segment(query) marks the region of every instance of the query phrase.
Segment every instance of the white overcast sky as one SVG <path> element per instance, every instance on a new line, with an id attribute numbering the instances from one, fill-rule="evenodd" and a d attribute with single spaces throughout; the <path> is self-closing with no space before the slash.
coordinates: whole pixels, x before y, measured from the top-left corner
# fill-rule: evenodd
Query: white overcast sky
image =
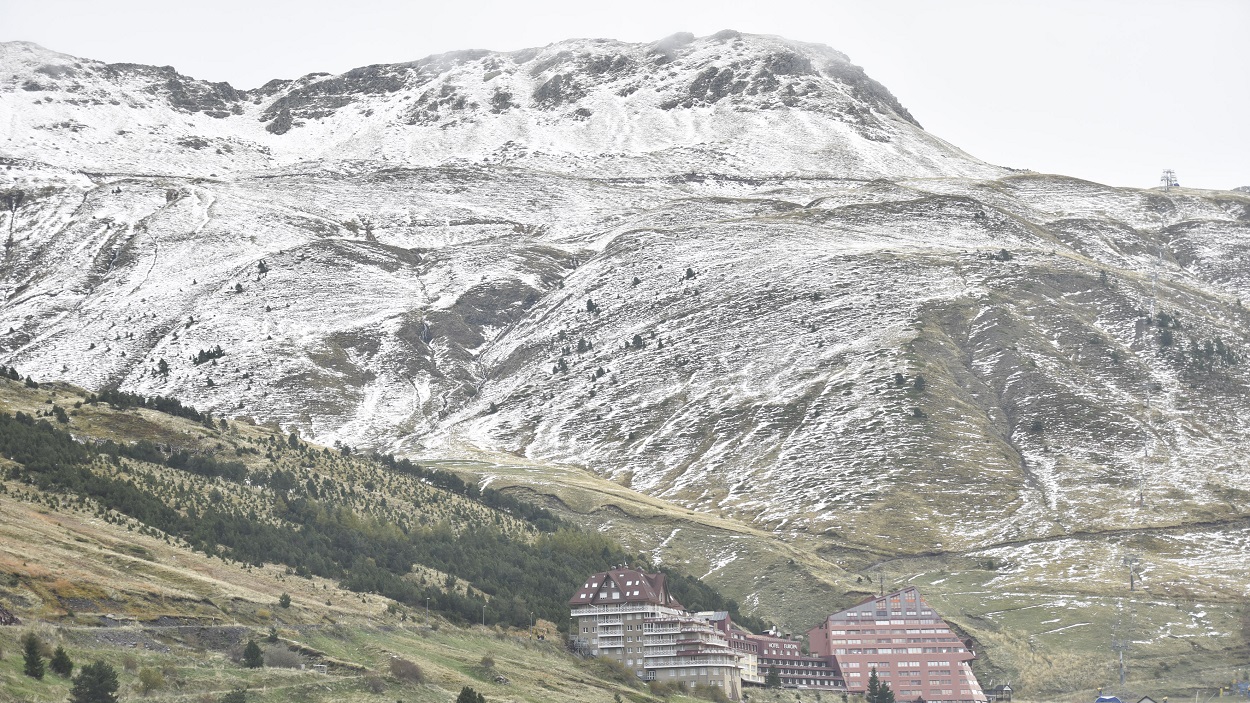
<path id="1" fill-rule="evenodd" d="M 582 0 L 578 2 L 475 1 L 442 2 L 211 0 L 207 2 L 120 0 L 0 0 L 0 41 L 27 40 L 64 53 L 106 61 L 172 65 L 184 74 L 250 89 L 272 78 L 291 78 L 314 71 L 341 72 L 360 65 L 406 61 L 449 50 L 470 48 L 512 50 L 573 37 L 606 37 L 629 41 L 652 41 L 682 30 L 703 36 L 727 28 L 826 44 L 842 51 L 893 92 L 926 129 L 985 160 L 1002 165 L 1070 175 L 1115 185 L 1154 186 L 1163 168 L 1174 168 L 1183 186 L 1222 188 L 1250 185 L 1250 0 L 1121 0 L 794 1 Z"/>

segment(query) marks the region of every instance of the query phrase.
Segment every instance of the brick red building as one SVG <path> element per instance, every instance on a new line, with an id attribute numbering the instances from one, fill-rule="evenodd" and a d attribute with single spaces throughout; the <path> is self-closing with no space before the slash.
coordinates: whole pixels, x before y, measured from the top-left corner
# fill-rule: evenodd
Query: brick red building
<path id="1" fill-rule="evenodd" d="M 875 668 L 881 681 L 890 685 L 899 703 L 921 699 L 929 703 L 985 703 L 987 699 L 968 664 L 976 655 L 926 603 L 916 588 L 911 587 L 880 597 L 868 599 L 853 607 L 828 616 L 825 621 L 808 631 L 809 647 L 813 653 L 833 656 L 839 665 L 848 690 L 859 694 L 866 690 L 871 670 Z"/>

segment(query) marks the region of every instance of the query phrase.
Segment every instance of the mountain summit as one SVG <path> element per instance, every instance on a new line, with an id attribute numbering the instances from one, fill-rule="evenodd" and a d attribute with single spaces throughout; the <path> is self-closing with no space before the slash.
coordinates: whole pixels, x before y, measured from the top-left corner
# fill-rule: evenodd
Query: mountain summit
<path id="1" fill-rule="evenodd" d="M 0 124 L 0 138 L 12 154 L 68 167 L 114 172 L 175 172 L 202 175 L 254 170 L 309 161 L 371 160 L 402 166 L 510 163 L 568 172 L 633 175 L 715 169 L 754 174 L 817 173 L 856 177 L 953 175 L 987 177 L 1002 174 L 923 131 L 889 91 L 838 52 L 824 46 L 727 31 L 703 38 L 681 33 L 647 45 L 603 40 L 572 40 L 515 52 L 460 51 L 406 63 L 361 67 L 340 75 L 310 74 L 294 80 L 275 80 L 249 92 L 190 78 L 169 67 L 100 63 L 55 53 L 23 41 L 0 45 L 0 82 L 11 117 Z"/>

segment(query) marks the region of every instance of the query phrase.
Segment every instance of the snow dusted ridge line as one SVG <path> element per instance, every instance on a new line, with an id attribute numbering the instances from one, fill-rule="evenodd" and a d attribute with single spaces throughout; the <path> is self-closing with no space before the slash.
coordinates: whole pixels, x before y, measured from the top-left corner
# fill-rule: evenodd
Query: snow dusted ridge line
<path id="1" fill-rule="evenodd" d="M 1139 191 L 988 166 L 922 130 L 893 96 L 834 50 L 770 37 L 723 33 L 641 45 L 579 39 L 519 53 L 466 52 L 273 83 L 249 92 L 194 80 L 167 68 L 103 64 L 20 43 L 0 44 L 0 185 L 30 194 L 15 214 L 0 270 L 0 360 L 41 378 L 180 398 L 217 414 L 271 419 L 324 441 L 441 457 L 500 451 L 583 467 L 686 506 L 735 515 L 783 535 L 816 534 L 879 554 L 968 550 L 1086 531 L 1229 521 L 1245 516 L 1248 318 L 1246 313 L 1250 196 L 1233 192 Z M 1156 252 L 1162 252 L 1155 319 L 1145 318 Z M 714 558 L 719 569 L 740 568 L 731 549 Z M 1208 563 L 1178 542 L 1178 562 Z M 199 352 L 218 346 L 225 356 L 196 364 Z"/>
<path id="2" fill-rule="evenodd" d="M 975 160 L 923 131 L 896 99 L 842 54 L 823 46 L 730 32 L 699 39 L 681 34 L 650 45 L 600 40 L 572 40 L 517 53 L 455 52 L 408 63 L 363 67 L 338 76 L 313 74 L 247 91 L 182 76 L 172 68 L 100 63 L 53 52 L 26 42 L 1 43 L 0 138 L 16 154 L 75 170 L 138 174 L 152 171 L 202 177 L 295 166 L 313 161 L 364 161 L 402 167 L 509 163 L 571 173 L 615 176 L 712 170 L 727 173 L 834 173 L 861 178 L 951 175 L 993 177 L 1005 172 Z"/>

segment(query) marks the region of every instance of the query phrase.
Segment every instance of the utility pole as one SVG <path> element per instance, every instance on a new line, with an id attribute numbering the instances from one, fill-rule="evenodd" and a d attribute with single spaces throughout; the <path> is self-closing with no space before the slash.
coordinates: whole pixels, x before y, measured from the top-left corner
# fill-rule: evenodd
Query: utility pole
<path id="1" fill-rule="evenodd" d="M 1165 192 L 1169 191 L 1171 187 L 1177 187 L 1179 186 L 1174 169 L 1165 169 L 1161 175 L 1160 182 Z"/>
<path id="2" fill-rule="evenodd" d="M 1122 562 L 1127 568 L 1129 573 L 1130 591 L 1135 591 L 1135 581 L 1137 565 L 1140 560 L 1140 556 L 1133 554 L 1122 556 Z"/>
<path id="3" fill-rule="evenodd" d="M 1118 652 L 1119 662 L 1119 678 L 1121 689 L 1125 684 L 1125 673 L 1124 652 L 1129 649 L 1129 641 L 1126 639 L 1117 639 L 1112 639 L 1112 650 Z"/>
<path id="4" fill-rule="evenodd" d="M 428 596 L 425 600 L 425 626 L 428 630 L 429 624 L 429 600 Z"/>
<path id="5" fill-rule="evenodd" d="M 485 616 L 486 604 L 483 604 L 482 609 L 482 624 L 484 627 L 485 623 Z"/>

